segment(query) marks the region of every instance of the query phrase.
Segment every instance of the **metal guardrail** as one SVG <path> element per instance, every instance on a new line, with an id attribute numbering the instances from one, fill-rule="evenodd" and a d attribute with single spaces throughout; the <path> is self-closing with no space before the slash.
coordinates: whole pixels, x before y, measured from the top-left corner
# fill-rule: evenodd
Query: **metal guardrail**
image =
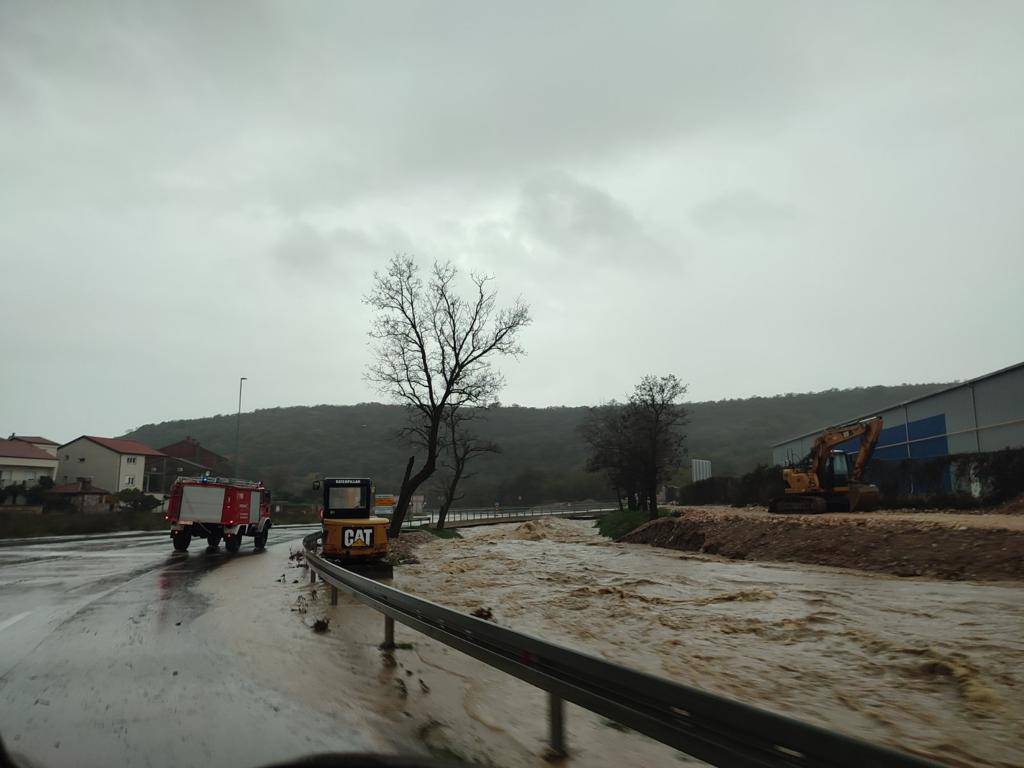
<path id="1" fill-rule="evenodd" d="M 712 765 L 747 768 L 823 766 L 829 768 L 943 768 L 939 763 L 866 742 L 685 685 L 650 675 L 443 607 L 359 575 L 324 559 L 315 551 L 320 532 L 302 539 L 313 582 L 318 574 L 331 587 L 332 605 L 337 603 L 338 588 L 385 615 L 385 641 L 381 648 L 393 648 L 395 620 L 549 693 L 549 741 L 553 754 L 566 754 L 564 701 L 575 703 Z"/>
<path id="2" fill-rule="evenodd" d="M 617 502 L 574 503 L 540 506 L 488 507 L 450 509 L 446 516 L 446 523 L 460 523 L 480 521 L 521 520 L 526 518 L 539 517 L 562 516 L 595 512 L 608 512 L 618 509 Z M 433 523 L 437 517 L 437 511 L 433 511 L 416 517 L 408 516 L 403 522 L 403 528 L 414 528 Z"/>

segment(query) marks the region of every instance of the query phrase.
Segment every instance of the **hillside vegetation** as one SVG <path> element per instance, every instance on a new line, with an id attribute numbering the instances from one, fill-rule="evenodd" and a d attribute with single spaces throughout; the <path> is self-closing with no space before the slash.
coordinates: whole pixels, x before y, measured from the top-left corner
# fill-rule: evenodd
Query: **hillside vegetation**
<path id="1" fill-rule="evenodd" d="M 348 406 L 324 405 L 266 409 L 242 414 L 242 475 L 262 479 L 281 497 L 307 498 L 314 475 L 373 476 L 381 493 L 397 490 L 411 448 L 397 435 L 405 420 L 400 406 L 370 403 Z M 500 443 L 502 454 L 479 457 L 465 486 L 466 497 L 459 505 L 501 503 L 508 505 L 544 501 L 610 497 L 604 478 L 584 472 L 585 447 L 577 430 L 587 409 L 580 407 L 533 408 L 505 406 L 492 409 L 475 427 L 482 436 Z M 690 414 L 686 440 L 690 457 L 711 459 L 715 475 L 736 475 L 770 461 L 773 442 L 916 397 L 946 386 L 941 384 L 916 385 L 881 386 L 687 404 Z M 158 448 L 190 435 L 214 451 L 230 456 L 234 446 L 235 414 L 146 425 L 127 435 Z"/>

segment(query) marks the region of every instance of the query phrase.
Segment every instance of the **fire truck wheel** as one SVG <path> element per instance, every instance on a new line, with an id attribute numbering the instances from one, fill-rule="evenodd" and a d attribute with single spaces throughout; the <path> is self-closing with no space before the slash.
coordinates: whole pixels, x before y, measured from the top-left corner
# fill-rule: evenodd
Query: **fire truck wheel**
<path id="1" fill-rule="evenodd" d="M 240 548 L 242 540 L 242 535 L 239 533 L 225 538 L 225 547 L 228 552 L 233 553 L 237 553 Z"/>
<path id="2" fill-rule="evenodd" d="M 270 530 L 264 530 L 263 532 L 255 534 L 254 539 L 254 546 L 257 551 L 261 551 L 265 548 Z"/>
<path id="3" fill-rule="evenodd" d="M 211 534 L 207 536 L 208 547 L 212 550 L 217 549 L 221 541 L 221 535 L 217 534 Z"/>
<path id="4" fill-rule="evenodd" d="M 174 534 L 172 538 L 173 545 L 175 550 L 181 552 L 187 551 L 191 540 L 191 532 L 187 530 L 182 530 Z"/>

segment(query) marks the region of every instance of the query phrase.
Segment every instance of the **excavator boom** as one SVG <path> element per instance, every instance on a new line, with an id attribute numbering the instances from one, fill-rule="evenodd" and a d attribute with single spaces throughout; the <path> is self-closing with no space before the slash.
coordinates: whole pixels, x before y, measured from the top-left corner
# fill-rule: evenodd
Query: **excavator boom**
<path id="1" fill-rule="evenodd" d="M 862 436 L 861 444 L 854 465 L 851 480 L 859 481 L 862 477 L 882 430 L 882 417 L 877 416 L 827 428 L 816 440 L 811 450 L 810 472 L 815 475 L 819 474 L 834 447 L 858 436 Z"/>

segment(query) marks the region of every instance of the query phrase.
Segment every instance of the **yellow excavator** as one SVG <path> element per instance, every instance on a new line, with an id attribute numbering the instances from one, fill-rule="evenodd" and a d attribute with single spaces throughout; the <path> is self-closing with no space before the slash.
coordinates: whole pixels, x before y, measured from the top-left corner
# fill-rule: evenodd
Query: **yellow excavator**
<path id="1" fill-rule="evenodd" d="M 808 456 L 796 465 L 782 470 L 785 483 L 784 495 L 770 500 L 768 511 L 774 513 L 819 513 L 829 511 L 868 511 L 877 507 L 880 500 L 879 490 L 875 485 L 863 482 L 862 478 L 882 430 L 882 417 L 877 416 L 827 428 L 815 441 Z M 862 438 L 860 446 L 851 470 L 846 452 L 834 449 L 839 445 L 858 436 Z"/>

